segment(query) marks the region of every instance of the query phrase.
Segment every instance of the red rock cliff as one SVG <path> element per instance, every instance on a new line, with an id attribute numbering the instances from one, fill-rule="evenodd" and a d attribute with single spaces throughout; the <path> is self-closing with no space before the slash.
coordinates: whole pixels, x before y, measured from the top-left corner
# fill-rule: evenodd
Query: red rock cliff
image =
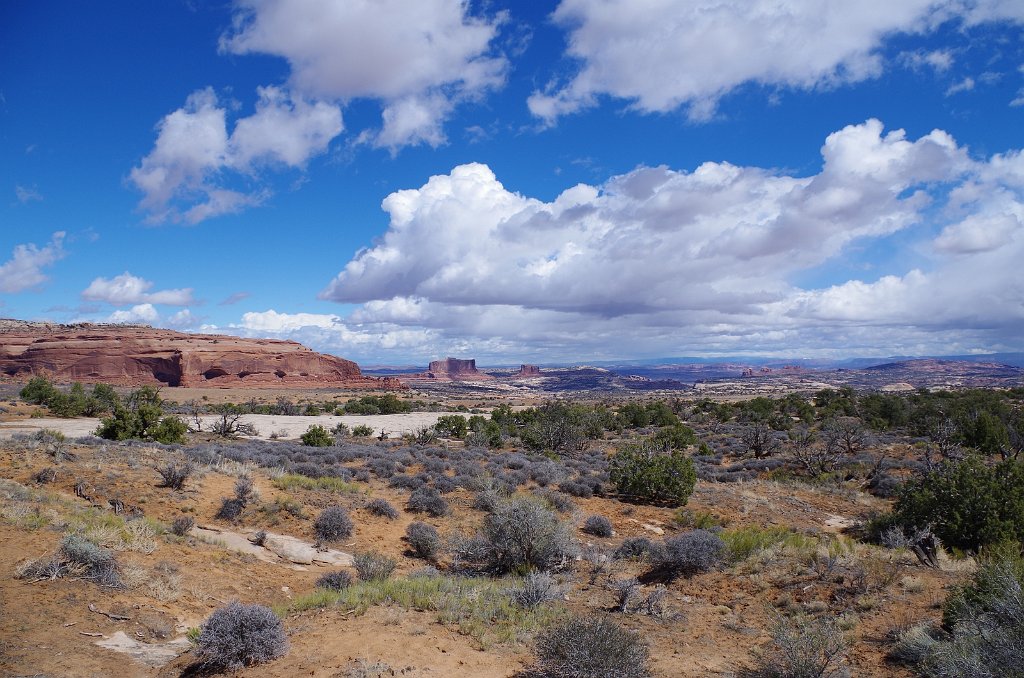
<path id="1" fill-rule="evenodd" d="M 0 320 L 0 374 L 23 380 L 39 374 L 60 381 L 102 382 L 126 386 L 155 385 L 191 387 L 200 386 L 226 387 L 237 386 L 305 388 L 320 387 L 373 388 L 391 389 L 406 388 L 398 380 L 363 376 L 355 362 L 315 352 L 296 342 L 217 335 L 190 334 L 141 326 L 97 325 L 91 324 L 63 325 Z"/>

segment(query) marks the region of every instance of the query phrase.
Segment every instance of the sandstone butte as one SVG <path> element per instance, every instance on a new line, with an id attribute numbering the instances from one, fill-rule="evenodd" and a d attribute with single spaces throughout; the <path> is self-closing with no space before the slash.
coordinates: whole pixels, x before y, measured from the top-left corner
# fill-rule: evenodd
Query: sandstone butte
<path id="1" fill-rule="evenodd" d="M 355 362 L 313 351 L 297 342 L 218 335 L 191 334 L 139 325 L 85 324 L 66 325 L 0 319 L 0 374 L 21 381 L 37 376 L 45 376 L 56 381 L 101 382 L 124 386 L 215 387 L 251 386 L 256 387 L 313 388 L 403 389 L 407 387 L 396 379 L 364 376 Z"/>
<path id="2" fill-rule="evenodd" d="M 455 381 L 485 381 L 494 380 L 494 376 L 478 371 L 474 359 L 457 359 L 449 357 L 443 360 L 429 362 L 426 378 L 442 381 L 450 380 Z"/>
<path id="3" fill-rule="evenodd" d="M 522 364 L 518 372 L 514 373 L 512 377 L 517 379 L 521 378 L 533 378 L 542 376 L 540 369 L 536 365 Z"/>

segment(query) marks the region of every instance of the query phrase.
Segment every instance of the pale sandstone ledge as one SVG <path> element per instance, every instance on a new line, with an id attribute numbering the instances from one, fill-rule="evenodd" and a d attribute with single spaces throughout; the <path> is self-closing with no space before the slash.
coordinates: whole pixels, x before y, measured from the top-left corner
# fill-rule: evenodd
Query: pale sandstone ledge
<path id="1" fill-rule="evenodd" d="M 247 414 L 242 416 L 238 423 L 250 424 L 256 428 L 255 438 L 291 440 L 297 439 L 313 425 L 318 425 L 330 430 L 342 423 L 350 429 L 360 425 L 367 426 L 373 430 L 372 437 L 399 438 L 406 434 L 415 434 L 434 425 L 440 417 L 452 413 L 448 412 L 412 412 L 407 413 L 384 415 L 332 415 L 300 416 Z M 94 434 L 100 423 L 99 418 L 78 418 L 68 419 L 45 417 L 0 422 L 0 440 L 10 438 L 18 434 L 31 435 L 43 429 L 57 430 L 69 437 L 82 437 Z M 202 431 L 210 431 L 220 418 L 216 415 L 202 415 Z"/>

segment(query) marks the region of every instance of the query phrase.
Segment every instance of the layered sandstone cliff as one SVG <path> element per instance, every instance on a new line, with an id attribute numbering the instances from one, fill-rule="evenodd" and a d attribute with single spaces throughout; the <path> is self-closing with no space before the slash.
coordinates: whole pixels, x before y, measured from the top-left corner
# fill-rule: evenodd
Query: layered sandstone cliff
<path id="1" fill-rule="evenodd" d="M 127 386 L 153 385 L 193 387 L 198 386 L 230 387 L 239 386 L 305 388 L 325 387 L 405 389 L 397 379 L 363 376 L 355 362 L 315 352 L 296 342 L 217 335 L 190 334 L 138 325 L 56 324 L 2 320 L 0 324 L 0 374 L 22 380 L 39 375 L 59 381 L 101 382 Z"/>

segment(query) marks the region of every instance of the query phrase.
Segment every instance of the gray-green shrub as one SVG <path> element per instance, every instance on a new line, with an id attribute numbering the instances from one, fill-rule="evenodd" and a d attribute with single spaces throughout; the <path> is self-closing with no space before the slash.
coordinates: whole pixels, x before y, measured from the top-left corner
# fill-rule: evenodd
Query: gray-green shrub
<path id="1" fill-rule="evenodd" d="M 651 675 L 647 666 L 649 653 L 647 646 L 637 635 L 624 629 L 604 616 L 592 619 L 577 618 L 550 628 L 539 634 L 536 643 L 536 661 L 532 672 L 539 678 L 592 678 L 598 676 L 606 678 L 646 678 Z"/>
<path id="2" fill-rule="evenodd" d="M 234 602 L 215 610 L 201 626 L 196 643 L 197 656 L 206 665 L 231 670 L 266 662 L 286 654 L 288 646 L 283 624 L 270 608 L 260 605 L 249 605 Z"/>
<path id="3" fill-rule="evenodd" d="M 707 530 L 696 529 L 665 540 L 664 546 L 658 565 L 660 570 L 669 577 L 690 576 L 710 570 L 720 562 L 726 551 L 726 544 L 719 536 Z"/>
<path id="4" fill-rule="evenodd" d="M 369 502 L 366 507 L 367 511 L 373 515 L 386 518 L 390 520 L 395 520 L 400 516 L 399 511 L 390 503 L 384 499 L 378 498 Z"/>
<path id="5" fill-rule="evenodd" d="M 351 536 L 354 525 L 348 513 L 343 507 L 333 506 L 324 510 L 315 521 L 313 527 L 318 540 L 325 542 L 336 542 Z"/>
<path id="6" fill-rule="evenodd" d="M 613 532 L 612 524 L 608 518 L 598 515 L 594 515 L 587 518 L 582 529 L 585 532 L 594 536 L 606 538 L 612 536 Z"/>
<path id="7" fill-rule="evenodd" d="M 317 579 L 316 583 L 316 587 L 334 591 L 340 591 L 349 587 L 352 582 L 352 578 L 349 572 L 342 570 L 338 570 L 326 573 Z"/>
<path id="8" fill-rule="evenodd" d="M 427 560 L 434 560 L 440 552 L 442 547 L 441 539 L 436 528 L 428 524 L 416 521 L 410 524 L 406 529 L 405 538 L 411 549 L 416 555 Z"/>
<path id="9" fill-rule="evenodd" d="M 567 568 L 578 551 L 569 526 L 559 520 L 556 514 L 539 501 L 524 497 L 515 497 L 498 503 L 484 519 L 480 533 L 473 539 L 466 540 L 456 546 L 456 554 L 464 563 L 498 574 L 523 572 L 533 569 L 548 571 Z"/>
<path id="10" fill-rule="evenodd" d="M 388 579 L 393 572 L 396 566 L 395 560 L 382 554 L 374 552 L 357 553 L 354 557 L 354 566 L 361 581 L 378 581 Z"/>

